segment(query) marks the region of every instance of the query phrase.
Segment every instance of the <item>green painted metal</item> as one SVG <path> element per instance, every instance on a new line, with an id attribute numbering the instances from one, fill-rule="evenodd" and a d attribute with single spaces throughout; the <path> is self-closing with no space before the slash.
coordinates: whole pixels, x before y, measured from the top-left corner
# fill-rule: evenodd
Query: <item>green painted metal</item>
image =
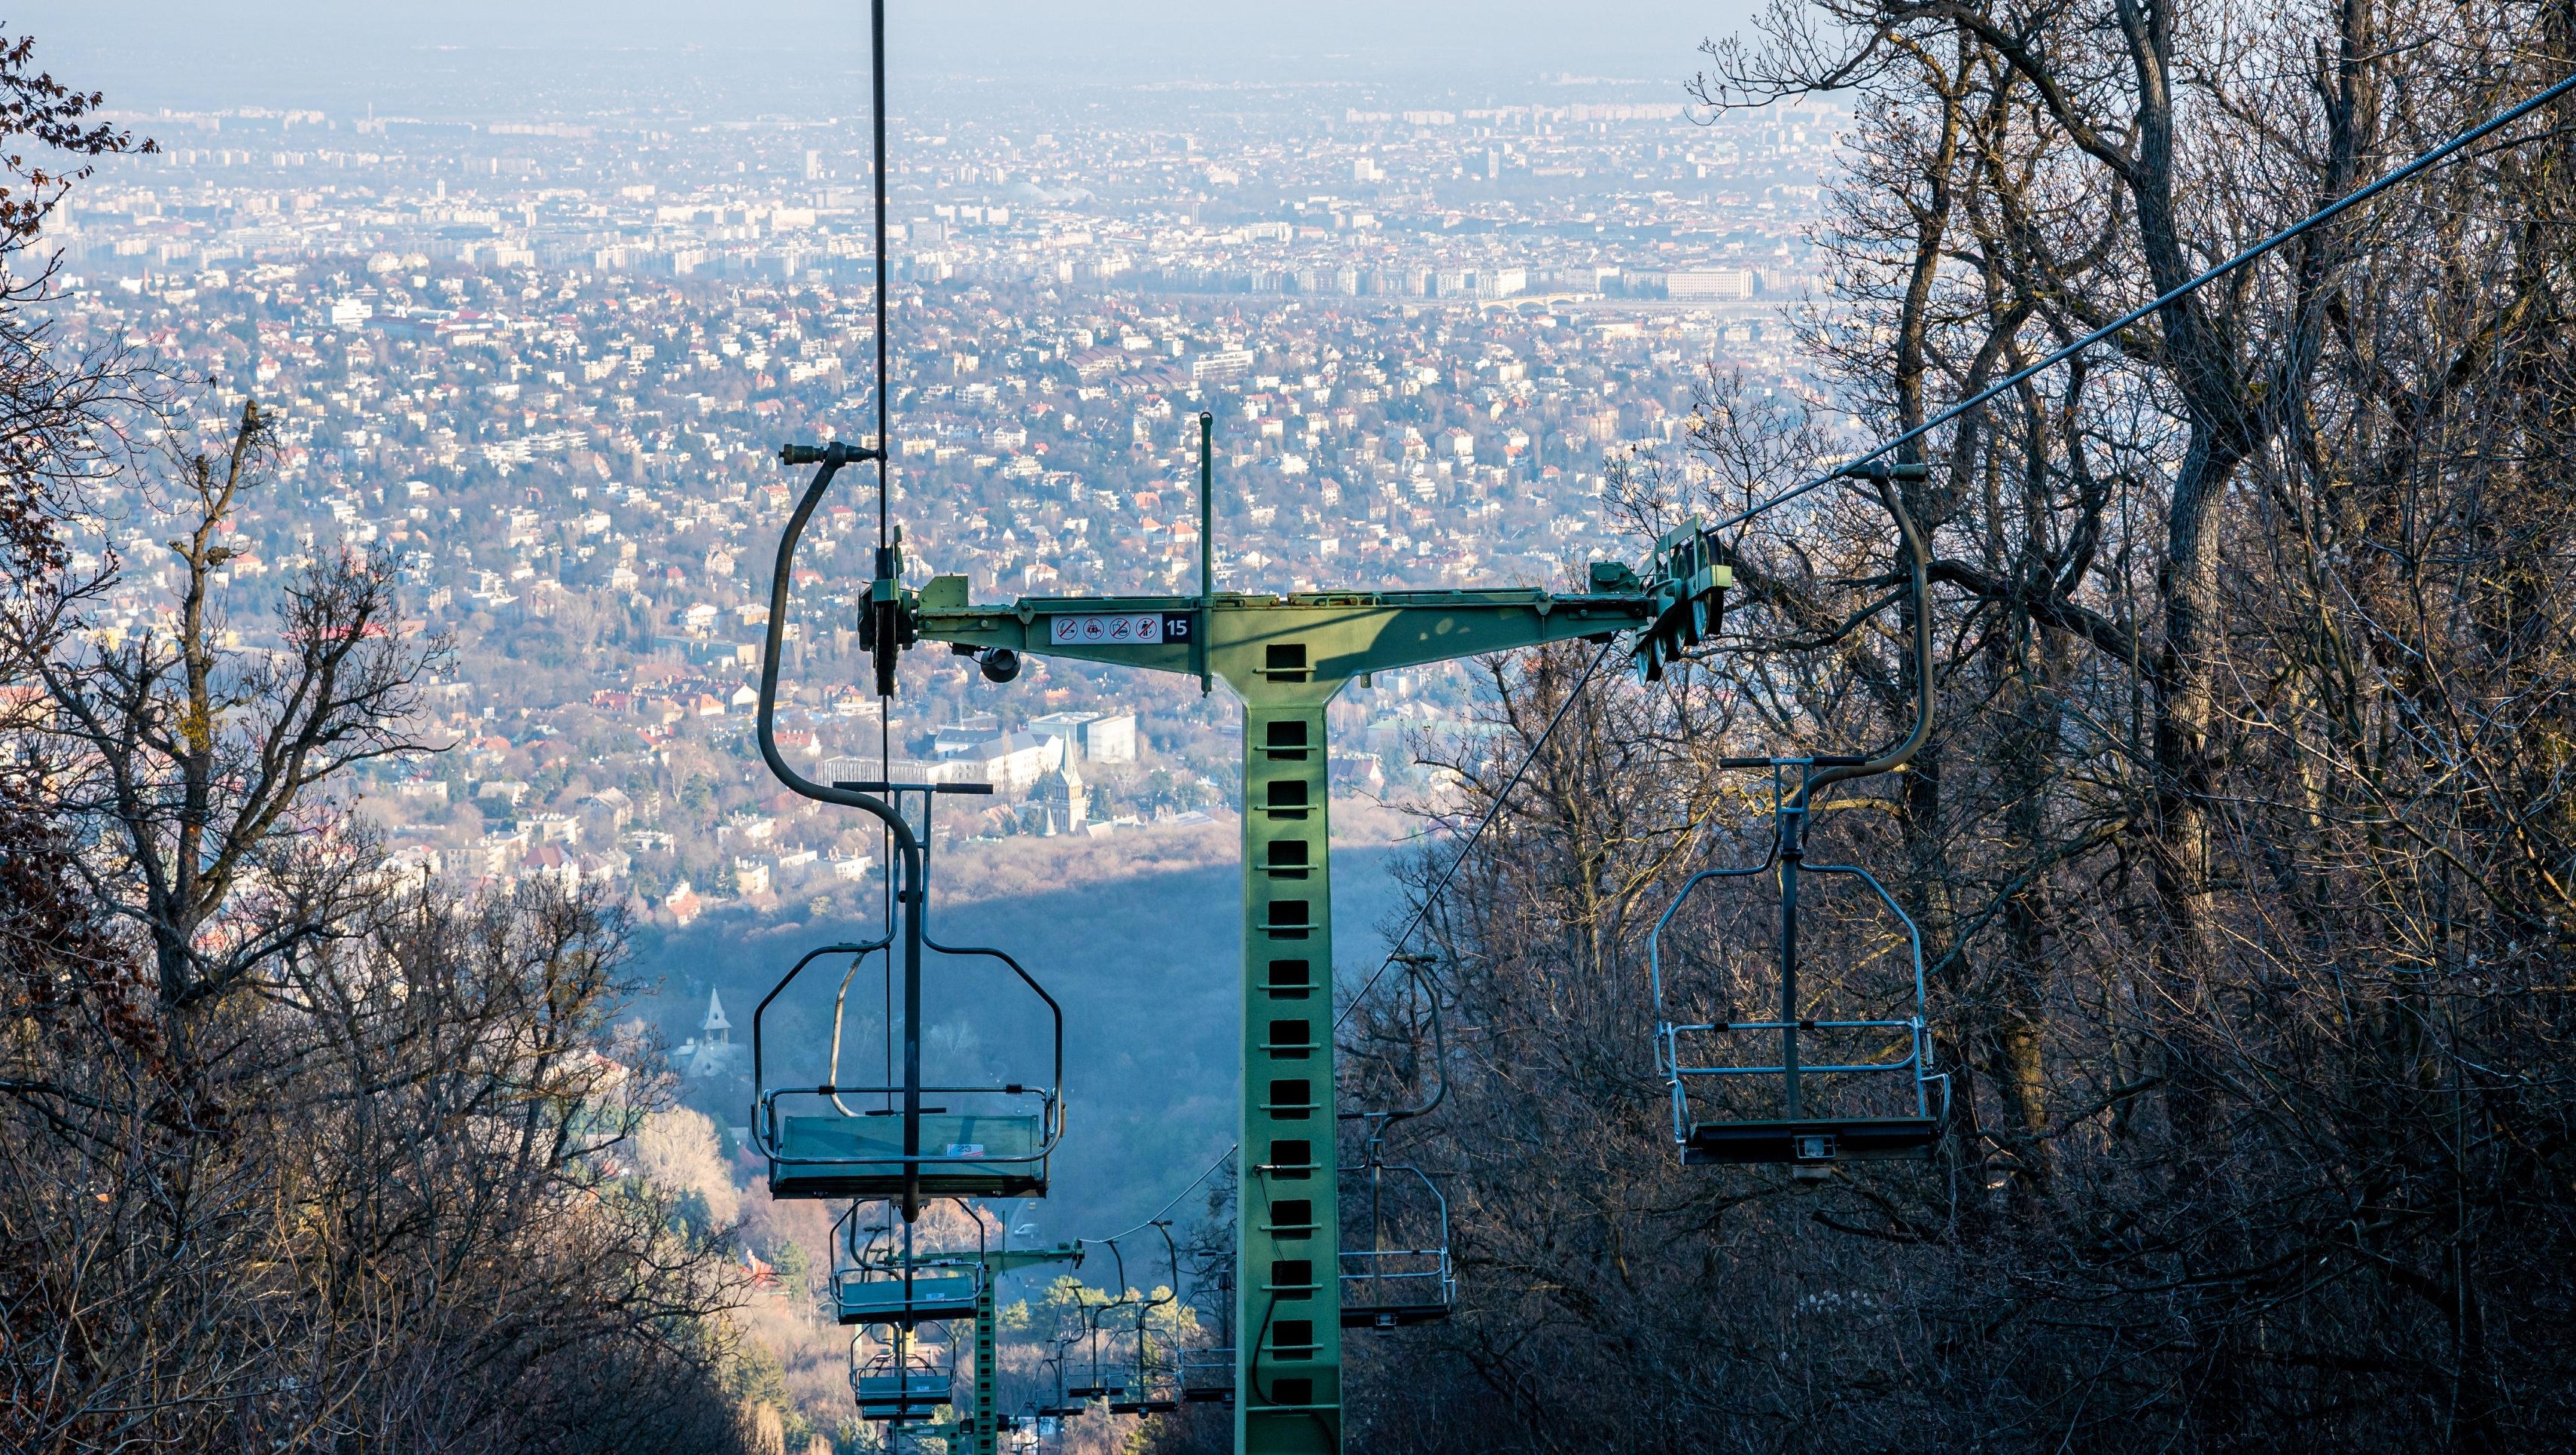
<path id="1" fill-rule="evenodd" d="M 1239 1138 L 1236 1447 L 1246 1451 L 1337 1451 L 1340 1437 L 1340 1343 L 1332 1006 L 1333 931 L 1330 884 L 1329 762 L 1323 707 L 1342 682 L 1253 679 L 1245 696 L 1243 854 L 1244 967 L 1242 1033 L 1244 1080 Z"/>
<path id="2" fill-rule="evenodd" d="M 1191 675 L 1203 663 L 1244 701 L 1243 773 L 1242 1166 L 1238 1212 L 1236 1449 L 1254 1455 L 1339 1451 L 1342 1439 L 1333 1041 L 1333 925 L 1330 868 L 1330 751 L 1324 709 L 1351 679 L 1369 673 L 1648 627 L 1660 608 L 1646 589 L 1560 594 L 1528 590 L 1024 599 L 1009 607 L 967 605 L 959 578 L 941 578 L 923 590 L 915 616 L 921 638 Z M 1135 640 L 1150 619 L 1154 640 Z"/>
<path id="3" fill-rule="evenodd" d="M 996 1385 L 997 1373 L 997 1326 L 993 1277 L 986 1277 L 979 1292 L 974 1325 L 974 1384 L 966 1447 L 972 1455 L 997 1455 Z"/>
<path id="4" fill-rule="evenodd" d="M 1026 597 L 1008 606 L 972 604 L 966 577 L 938 576 L 916 592 L 877 581 L 871 596 L 891 595 L 919 639 L 1158 671 L 1222 679 L 1244 702 L 1241 1192 L 1238 1198 L 1236 1449 L 1246 1455 L 1309 1455 L 1341 1449 L 1340 1336 L 1328 745 L 1325 708 L 1350 680 L 1373 673 L 1578 639 L 1602 641 L 1630 632 L 1632 664 L 1647 679 L 1716 628 L 1720 594 L 1733 580 L 1694 521 L 1658 540 L 1645 579 L 1622 563 L 1594 562 L 1584 593 L 1532 589 L 1218 594 L 1212 588 L 1210 429 L 1202 416 L 1202 590 L 1192 596 Z"/>
<path id="5" fill-rule="evenodd" d="M 967 1263 L 980 1263 L 983 1269 L 974 1315 L 971 1395 L 962 1409 L 952 1403 L 950 1420 L 928 1428 L 928 1433 L 949 1443 L 949 1449 L 969 1455 L 998 1455 L 999 1422 L 997 1404 L 998 1350 L 996 1287 L 1001 1276 L 1009 1271 L 1055 1263 L 1081 1264 L 1084 1254 L 1079 1244 L 1061 1244 L 1052 1248 L 928 1254 L 914 1259 L 911 1266 L 924 1269 L 951 1268 Z"/>

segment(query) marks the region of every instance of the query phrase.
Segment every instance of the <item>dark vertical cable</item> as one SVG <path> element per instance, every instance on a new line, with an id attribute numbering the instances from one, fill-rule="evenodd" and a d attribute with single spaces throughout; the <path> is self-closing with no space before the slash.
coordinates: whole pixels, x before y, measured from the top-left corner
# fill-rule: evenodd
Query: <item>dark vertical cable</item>
<path id="1" fill-rule="evenodd" d="M 885 0 L 871 0 L 872 55 L 875 300 L 876 439 L 878 482 L 879 548 L 889 545 L 888 437 L 889 405 L 887 394 L 889 380 L 887 241 L 887 183 L 885 17 Z"/>
<path id="2" fill-rule="evenodd" d="M 890 374 L 887 237 L 887 186 L 885 0 L 871 0 L 872 170 L 874 211 L 875 427 L 878 509 L 877 569 L 883 574 L 890 558 L 889 399 Z M 892 782 L 890 733 L 891 697 L 881 692 L 879 700 L 880 782 Z M 885 912 L 889 927 L 897 910 L 892 864 L 891 831 L 886 834 Z M 891 1036 L 891 1009 L 887 1033 Z"/>

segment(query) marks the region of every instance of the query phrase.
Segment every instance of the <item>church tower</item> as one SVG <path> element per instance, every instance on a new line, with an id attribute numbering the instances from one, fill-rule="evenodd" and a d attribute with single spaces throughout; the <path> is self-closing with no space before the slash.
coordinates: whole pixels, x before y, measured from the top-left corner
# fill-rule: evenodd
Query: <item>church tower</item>
<path id="1" fill-rule="evenodd" d="M 1032 797 L 1039 806 L 1042 821 L 1040 831 L 1043 835 L 1081 833 L 1088 826 L 1089 790 L 1070 757 L 1039 778 L 1032 790 Z"/>

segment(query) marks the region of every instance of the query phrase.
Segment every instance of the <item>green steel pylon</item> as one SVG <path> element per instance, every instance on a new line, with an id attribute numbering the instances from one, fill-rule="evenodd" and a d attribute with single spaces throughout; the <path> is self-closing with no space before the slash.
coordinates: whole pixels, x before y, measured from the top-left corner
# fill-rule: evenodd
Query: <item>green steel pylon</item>
<path id="1" fill-rule="evenodd" d="M 1663 537 L 1644 579 L 1624 564 L 1594 562 L 1587 591 L 1495 590 L 1297 593 L 1285 596 L 1213 591 L 1210 416 L 1201 414 L 1201 591 L 1193 596 L 1023 598 L 1012 605 L 973 605 L 965 576 L 937 576 L 916 592 L 901 585 L 900 547 L 871 587 L 870 602 L 861 643 L 884 661 L 913 640 L 946 642 L 983 658 L 987 677 L 1007 682 L 1026 653 L 1223 680 L 1244 702 L 1241 1184 L 1238 1199 L 1236 1450 L 1247 1455 L 1338 1453 L 1341 1442 L 1340 1320 L 1327 705 L 1348 682 L 1379 672 L 1578 639 L 1603 641 L 1633 631 L 1632 660 L 1651 679 L 1685 647 L 1716 630 L 1721 591 L 1733 582 L 1693 522 Z M 810 490 L 791 534 L 816 502 Z"/>
<path id="2" fill-rule="evenodd" d="M 1079 1267 L 1084 1258 L 1080 1244 L 1063 1244 L 1049 1249 L 995 1250 L 979 1255 L 985 1269 L 976 1317 L 975 1342 L 975 1384 L 973 1412 L 968 1444 L 969 1455 L 997 1455 L 998 1422 L 996 1409 L 997 1345 L 995 1286 L 1002 1274 L 1022 1268 L 1069 1262 Z"/>
<path id="3" fill-rule="evenodd" d="M 1061 1244 L 1051 1248 L 989 1250 L 976 1253 L 950 1252 L 920 1255 L 911 1261 L 918 1267 L 953 1267 L 970 1262 L 982 1265 L 974 1317 L 972 1366 L 973 1382 L 971 1400 L 944 1425 L 933 1426 L 930 1432 L 950 1441 L 950 1449 L 958 1455 L 997 1455 L 999 1426 L 997 1405 L 998 1345 L 996 1286 L 1001 1275 L 1024 1268 L 1057 1263 L 1082 1264 L 1084 1254 L 1080 1244 Z"/>

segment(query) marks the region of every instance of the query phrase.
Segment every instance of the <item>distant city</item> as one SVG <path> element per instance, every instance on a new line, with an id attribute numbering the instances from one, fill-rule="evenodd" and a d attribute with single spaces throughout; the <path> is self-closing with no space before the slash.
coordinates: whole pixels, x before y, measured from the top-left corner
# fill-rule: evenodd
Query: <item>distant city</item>
<path id="1" fill-rule="evenodd" d="M 164 151 L 105 168 L 52 223 L 60 346 L 123 352 L 171 381 L 182 448 L 220 450 L 249 398 L 282 416 L 276 486 L 242 512 L 226 582 L 238 639 L 257 645 L 283 572 L 338 544 L 386 553 L 401 569 L 407 630 L 450 635 L 457 654 L 426 705 L 461 749 L 387 769 L 369 797 L 397 862 L 500 879 L 538 872 L 628 885 L 656 915 L 855 893 L 874 868 L 869 835 L 829 828 L 759 776 L 746 733 L 778 524 L 804 480 L 775 461 L 785 440 L 872 441 L 873 245 L 865 119 L 349 115 L 252 109 L 120 117 Z M 890 137 L 893 505 L 915 571 L 964 573 L 985 597 L 1194 587 L 1198 413 L 1214 415 L 1217 585 L 1230 591 L 1561 583 L 1591 558 L 1636 553 L 1601 512 L 1606 459 L 1674 450 L 1711 366 L 1798 391 L 1791 311 L 1830 289 L 1810 241 L 1845 116 L 1812 106 L 1702 118 L 1675 100 L 1587 99 L 1560 85 L 1547 101 L 1426 109 L 1329 92 L 1140 92 L 1123 116 L 1089 104 L 1025 126 L 905 114 Z M 850 628 L 877 529 L 872 473 L 851 470 L 808 536 L 793 586 L 786 749 L 845 777 L 900 771 L 994 782 L 993 808 L 947 826 L 963 838 L 1114 833 L 1230 812 L 1226 708 L 1179 681 L 1158 686 L 1040 662 L 1015 686 L 983 685 L 967 664 L 915 654 L 894 721 L 880 723 Z M 1335 779 L 1357 793 L 1420 783 L 1411 746 L 1456 721 L 1466 674 L 1428 671 L 1349 694 Z M 154 501 L 106 495 L 90 503 L 76 566 L 125 565 L 100 630 L 148 633 L 167 620 Z"/>

